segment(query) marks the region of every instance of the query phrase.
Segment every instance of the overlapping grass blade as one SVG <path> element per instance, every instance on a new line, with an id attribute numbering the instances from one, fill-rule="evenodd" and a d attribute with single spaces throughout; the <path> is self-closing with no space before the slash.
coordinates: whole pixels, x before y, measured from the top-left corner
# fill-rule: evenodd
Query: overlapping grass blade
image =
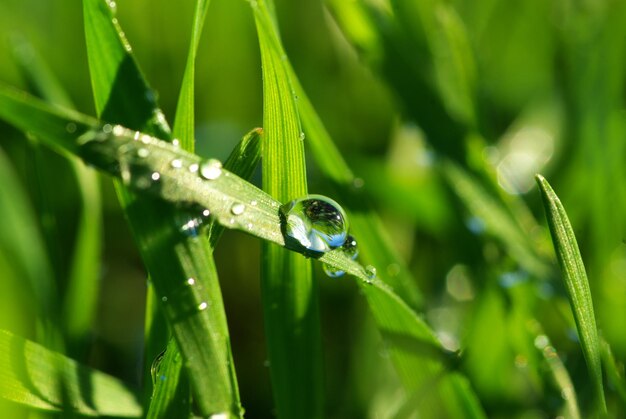
<path id="1" fill-rule="evenodd" d="M 591 382 L 594 390 L 597 407 L 601 412 L 606 413 L 606 406 L 602 378 L 602 373 L 600 357 L 600 346 L 589 285 L 584 265 L 573 230 L 563 206 L 552 188 L 543 176 L 537 175 L 536 179 L 540 189 L 553 242 L 558 261 L 562 271 L 563 279 L 575 321 L 584 357 L 587 364 Z"/>
<path id="2" fill-rule="evenodd" d="M 118 186 L 119 194 L 152 280 L 156 294 L 162 302 L 163 311 L 188 367 L 195 401 L 201 414 L 205 416 L 225 412 L 235 416 L 241 415 L 241 410 L 224 309 L 211 249 L 206 237 L 193 237 L 181 238 L 179 229 L 184 222 L 178 210 L 157 201 L 138 199 L 122 187 Z M 115 3 L 101 0 L 83 0 L 86 38 L 96 109 L 103 119 L 155 134 L 165 139 L 170 139 L 169 129 L 162 113 L 156 104 L 155 95 L 143 78 L 132 55 L 131 48 L 111 10 Z M 189 286 L 191 279 L 196 286 Z"/>
<path id="3" fill-rule="evenodd" d="M 210 2 L 209 0 L 197 0 L 193 20 L 191 36 L 191 40 L 188 52 L 188 56 L 177 106 L 173 130 L 174 137 L 180 140 L 182 148 L 193 153 L 195 140 L 194 127 L 194 113 L 195 109 L 194 105 L 195 81 L 195 64 L 198 46 L 202 31 L 203 26 Z"/>
<path id="4" fill-rule="evenodd" d="M 323 389 L 320 329 L 317 284 L 313 282 L 311 262 L 305 258 L 265 242 L 262 248 L 262 270 L 261 278 L 263 306 L 273 392 L 279 418 L 302 417 L 315 418 L 323 416 Z M 269 0 L 251 2 L 255 19 L 260 46 L 263 71 L 263 89 L 264 99 L 263 120 L 265 141 L 262 148 L 263 162 L 263 189 L 275 199 L 285 202 L 307 195 L 307 188 L 304 149 L 301 137 L 302 133 L 292 86 L 285 62 L 286 56 L 281 46 L 273 14 L 273 2 Z"/>
<path id="5" fill-rule="evenodd" d="M 601 339 L 601 354 L 603 366 L 606 373 L 607 379 L 619 397 L 622 409 L 626 409 L 626 379 L 624 378 L 623 365 L 620 371 L 610 346 L 604 339 Z"/>
<path id="6" fill-rule="evenodd" d="M 81 205 L 74 247 L 71 258 L 67 289 L 63 304 L 63 324 L 65 336 L 72 352 L 76 352 L 84 343 L 92 329 L 97 304 L 98 282 L 100 271 L 100 259 L 102 235 L 102 226 L 100 198 L 100 187 L 96 172 L 85 167 L 83 163 L 74 157 L 68 157 L 66 163 L 74 177 Z M 55 76 L 34 49 L 24 41 L 17 41 L 15 47 L 15 52 L 21 71 L 35 91 L 46 101 L 71 109 L 72 103 Z M 44 176 L 38 180 L 41 185 L 41 194 L 56 193 L 55 185 L 49 183 L 52 177 Z M 52 245 L 57 246 L 56 237 Z M 46 161 L 39 161 L 42 165 Z"/>
<path id="7" fill-rule="evenodd" d="M 189 382 L 186 369 L 182 366 L 183 362 L 182 356 L 176 345 L 176 340 L 172 338 L 168 344 L 167 348 L 163 354 L 155 359 L 152 365 L 151 374 L 154 389 L 151 402 L 146 417 L 151 419 L 158 418 L 188 417 L 190 413 L 191 405 Z"/>
<path id="8" fill-rule="evenodd" d="M 69 408 L 76 413 L 89 416 L 140 417 L 141 408 L 137 401 L 137 394 L 117 379 L 101 372 L 89 368 L 31 341 L 24 339 L 4 330 L 0 330 L 0 396 L 7 400 L 45 411 L 58 411 Z"/>

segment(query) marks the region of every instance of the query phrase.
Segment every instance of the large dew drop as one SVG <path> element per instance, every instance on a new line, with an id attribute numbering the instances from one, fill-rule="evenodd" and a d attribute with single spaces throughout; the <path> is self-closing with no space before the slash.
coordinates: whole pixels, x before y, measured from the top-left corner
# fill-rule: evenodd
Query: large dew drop
<path id="1" fill-rule="evenodd" d="M 308 196 L 294 200 L 280 207 L 280 211 L 284 219 L 284 232 L 287 236 L 309 251 L 323 253 L 343 245 L 347 237 L 348 224 L 346 216 L 341 206 L 331 199 L 320 195 L 308 195 Z"/>

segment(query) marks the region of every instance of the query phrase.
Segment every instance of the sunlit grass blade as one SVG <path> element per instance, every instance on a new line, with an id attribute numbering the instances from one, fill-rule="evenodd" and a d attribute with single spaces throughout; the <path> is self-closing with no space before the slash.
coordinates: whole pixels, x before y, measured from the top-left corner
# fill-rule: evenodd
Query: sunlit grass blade
<path id="1" fill-rule="evenodd" d="M 322 173 L 336 188 L 339 194 L 343 197 L 346 208 L 350 217 L 352 231 L 358 240 L 360 252 L 365 259 L 375 266 L 380 268 L 379 274 L 382 280 L 390 285 L 413 309 L 422 305 L 422 296 L 415 282 L 404 263 L 394 250 L 379 218 L 367 203 L 366 199 L 360 191 L 359 179 L 355 177 L 336 147 L 291 67 L 289 67 L 290 78 L 298 97 L 298 103 L 303 126 L 314 158 Z"/>
<path id="2" fill-rule="evenodd" d="M 286 418 L 297 417 L 317 418 L 323 416 L 323 389 L 321 347 L 317 285 L 313 280 L 311 262 L 305 258 L 265 242 L 262 248 L 261 285 L 265 326 L 270 364 L 270 373 L 278 417 Z M 256 24 L 262 58 L 264 106 L 263 111 L 264 143 L 262 148 L 263 162 L 263 189 L 275 199 L 284 202 L 305 196 L 307 192 L 307 184 L 302 133 L 292 86 L 285 62 L 286 56 L 281 46 L 273 14 L 274 6 L 271 0 L 262 0 L 257 2 L 251 2 Z"/>
<path id="3" fill-rule="evenodd" d="M 281 203 L 251 184 L 222 168 L 218 177 L 209 181 L 202 176 L 201 164 L 210 162 L 166 142 L 119 126 L 102 125 L 93 119 L 75 112 L 52 107 L 37 99 L 16 91 L 0 88 L 0 117 L 22 129 L 32 132 L 48 145 L 63 153 L 70 152 L 81 157 L 86 163 L 117 177 L 122 178 L 121 168 L 133 169 L 133 176 L 127 180 L 129 187 L 178 207 L 180 212 L 190 207 L 209 208 L 214 220 L 224 227 L 243 231 L 284 247 L 285 242 L 281 228 L 279 209 Z M 368 282 L 370 281 L 363 267 L 338 249 L 324 254 L 319 260 Z M 149 180 L 155 171 L 159 171 L 158 188 L 145 187 L 146 173 Z M 59 137 L 58 130 L 69 123 L 74 123 L 80 129 Z M 235 218 L 231 207 L 236 203 L 244 204 L 244 211 Z M 164 229 L 174 227 L 162 223 L 157 233 Z M 166 240 L 169 236 L 159 236 L 159 242 Z M 178 228 L 177 243 L 181 238 Z M 159 204 L 155 201 L 150 201 L 154 206 Z M 175 160 L 179 162 L 174 165 L 170 164 Z"/>
<path id="4" fill-rule="evenodd" d="M 78 353 L 92 329 L 97 305 L 98 281 L 100 273 L 100 258 L 102 234 L 102 227 L 99 180 L 95 171 L 87 168 L 76 158 L 68 157 L 66 163 L 73 174 L 82 206 L 79 217 L 74 247 L 71 258 L 67 289 L 63 304 L 63 326 L 70 352 Z M 73 106 L 71 101 L 53 73 L 33 48 L 22 40 L 15 43 L 15 52 L 21 71 L 38 94 L 48 102 L 71 109 Z M 39 179 L 41 194 L 52 194 L 57 192 L 53 184 L 47 184 L 53 180 L 49 176 Z M 54 247 L 59 237 L 54 237 Z M 37 164 L 46 164 L 41 159 Z"/>
<path id="5" fill-rule="evenodd" d="M 282 234 L 279 210 L 280 203 L 255 187 L 223 169 L 220 176 L 211 180 L 203 180 L 197 172 L 202 162 L 199 158 L 164 142 L 115 126 L 110 133 L 103 136 L 101 129 L 82 137 L 82 156 L 93 165 L 120 177 L 120 167 L 126 167 L 130 172 L 140 174 L 138 179 L 129 178 L 129 185 L 173 204 L 184 205 L 194 204 L 202 208 L 210 208 L 216 221 L 227 228 L 235 228 L 282 246 L 286 244 Z M 471 391 L 462 378 L 448 372 L 447 357 L 432 333 L 419 317 L 390 289 L 380 279 L 372 279 L 364 268 L 338 249 L 324 254 L 319 260 L 359 278 L 364 292 L 383 336 L 390 344 L 391 353 L 403 382 L 410 392 L 424 392 L 424 397 L 433 403 L 424 408 L 425 412 L 445 411 L 455 418 L 462 414 L 481 417 L 480 409 Z M 157 188 L 142 189 L 141 176 L 152 173 L 159 169 L 160 176 Z M 232 206 L 236 203 L 250 203 L 241 214 L 233 217 Z M 31 130 L 46 140 L 45 132 L 40 132 L 36 126 L 30 126 Z M 149 150 L 147 157 L 138 157 L 137 152 L 141 148 Z M 172 160 L 180 160 L 182 170 L 171 166 Z M 0 94 L 0 105 L 11 98 L 4 94 Z M 176 295 L 182 293 L 180 288 L 167 295 Z M 181 303 L 172 297 L 168 302 Z M 50 113 L 50 118 L 57 119 L 56 115 Z M 120 155 L 119 150 L 124 150 L 126 155 Z M 10 115 L 0 115 L 10 120 Z M 47 122 L 43 126 L 55 125 Z M 44 119 L 36 115 L 36 120 Z"/>
<path id="6" fill-rule="evenodd" d="M 176 339 L 188 369 L 195 401 L 202 416 L 223 413 L 238 416 L 242 414 L 222 299 L 211 249 L 206 237 L 181 237 L 181 227 L 200 214 L 182 214 L 178 209 L 157 201 L 138 199 L 118 184 L 118 194 L 125 209 L 144 261 L 150 274 L 154 290 L 161 304 L 166 319 Z M 156 103 L 155 94 L 148 86 L 137 66 L 128 43 L 111 8 L 116 3 L 100 0 L 83 0 L 87 47 L 96 108 L 101 117 L 110 122 L 123 123 L 132 128 L 155 134 L 166 140 L 170 138 L 169 128 L 162 113 Z M 146 359 L 155 356 L 158 348 L 150 343 Z M 150 327 L 165 327 L 152 322 Z"/>
<path id="7" fill-rule="evenodd" d="M 117 379 L 101 372 L 88 368 L 58 353 L 4 330 L 0 330 L 0 396 L 8 400 L 41 410 L 50 411 L 59 411 L 70 408 L 78 414 L 91 416 L 140 417 L 141 408 L 137 401 L 137 394 Z"/>
<path id="8" fill-rule="evenodd" d="M 543 176 L 537 175 L 536 179 L 540 189 L 553 242 L 558 261 L 562 271 L 564 285 L 566 289 L 580 339 L 581 346 L 595 394 L 598 409 L 606 414 L 606 406 L 602 378 L 602 373 L 600 357 L 600 346 L 589 284 L 582 259 L 574 233 L 564 208 L 555 192 Z"/>
<path id="9" fill-rule="evenodd" d="M 173 130 L 173 136 L 179 139 L 183 148 L 188 151 L 194 152 L 195 133 L 194 120 L 195 66 L 196 56 L 204 22 L 210 2 L 209 0 L 197 0 L 194 15 L 189 50 L 177 107 Z"/>

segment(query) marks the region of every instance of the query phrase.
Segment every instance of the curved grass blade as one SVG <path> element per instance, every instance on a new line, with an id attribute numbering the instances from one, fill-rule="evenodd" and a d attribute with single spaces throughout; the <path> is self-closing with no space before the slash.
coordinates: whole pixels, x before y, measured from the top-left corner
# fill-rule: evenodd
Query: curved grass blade
<path id="1" fill-rule="evenodd" d="M 612 386 L 619 398 L 622 409 L 626 409 L 626 381 L 623 375 L 623 366 L 619 369 L 610 346 L 608 342 L 601 338 L 601 351 L 602 361 L 608 381 Z"/>
<path id="2" fill-rule="evenodd" d="M 81 156 L 89 163 L 116 176 L 121 176 L 120 167 L 127 167 L 129 171 L 140 175 L 138 179 L 131 175 L 128 184 L 174 205 L 192 205 L 210 209 L 217 222 L 227 228 L 236 229 L 285 247 L 279 212 L 280 203 L 262 191 L 223 169 L 220 176 L 212 180 L 205 180 L 197 174 L 203 161 L 199 158 L 162 141 L 119 127 L 109 127 L 104 134 L 95 124 L 94 131 L 82 136 Z M 482 413 L 473 393 L 463 378 L 449 371 L 448 358 L 430 330 L 408 305 L 379 279 L 371 279 L 364 268 L 338 249 L 324 254 L 318 260 L 358 278 L 380 330 L 391 345 L 391 353 L 405 387 L 412 392 L 421 392 L 433 405 L 428 407 L 429 411 L 448 412 L 451 417 L 483 417 Z M 30 109 L 31 116 L 44 127 L 65 126 L 67 116 L 62 117 L 50 109 L 44 110 L 32 105 L 33 99 L 27 100 L 0 90 L 0 116 L 18 125 L 28 123 L 18 116 L 3 112 L 6 103 L 20 102 L 22 106 L 13 105 L 9 109 Z M 142 188 L 135 181 L 156 171 L 160 173 L 158 187 Z M 28 127 L 43 139 L 53 142 L 58 141 L 55 135 L 48 136 L 34 124 Z M 70 149 L 75 149 L 73 143 L 79 140 L 76 135 L 66 134 L 65 145 Z M 235 217 L 231 210 L 234 203 L 245 203 L 245 210 Z M 137 157 L 138 149 L 149 150 L 147 157 Z M 173 160 L 180 160 L 180 168 L 172 167 Z"/>
<path id="3" fill-rule="evenodd" d="M 118 186 L 118 194 L 125 209 L 145 263 L 151 276 L 153 288 L 161 304 L 166 319 L 186 362 L 196 403 L 200 414 L 206 416 L 227 412 L 234 416 L 241 416 L 241 410 L 224 309 L 211 249 L 206 237 L 181 237 L 179 229 L 197 215 L 190 215 L 183 221 L 179 210 L 158 201 L 139 199 L 122 186 Z M 97 112 L 105 120 L 123 124 L 170 140 L 169 128 L 156 102 L 156 96 L 146 83 L 132 55 L 132 50 L 111 10 L 115 3 L 102 0 L 83 0 L 86 38 Z M 156 345 L 151 344 L 146 359 L 156 356 Z M 151 329 L 164 327 L 151 321 Z M 189 287 L 190 279 L 198 286 Z"/>
<path id="4" fill-rule="evenodd" d="M 93 328 L 98 290 L 98 282 L 100 271 L 100 260 L 102 233 L 100 195 L 100 186 L 96 172 L 85 167 L 83 163 L 75 158 L 68 157 L 66 163 L 73 174 L 81 203 L 81 208 L 70 266 L 67 289 L 63 304 L 63 321 L 64 331 L 70 347 L 70 353 L 80 353 L 86 339 Z M 33 48 L 25 40 L 15 40 L 14 50 L 21 71 L 38 94 L 47 101 L 71 109 L 73 108 L 72 102 L 53 73 Z M 38 180 L 41 185 L 41 194 L 57 193 L 53 185 L 48 185 L 50 177 L 43 177 Z M 57 243 L 56 237 L 52 237 L 53 246 Z"/>
<path id="5" fill-rule="evenodd" d="M 581 346 L 595 394 L 596 408 L 606 414 L 606 406 L 602 378 L 602 372 L 600 358 L 600 347 L 596 325 L 590 289 L 585 269 L 574 233 L 564 208 L 559 199 L 545 178 L 537 174 L 536 179 L 540 189 L 553 242 L 558 261 L 562 271 L 563 279 L 580 338 Z"/>
<path id="6" fill-rule="evenodd" d="M 33 342 L 17 336 L 6 330 L 0 330 L 0 396 L 7 400 L 45 411 L 62 411 L 68 408 L 81 415 L 94 416 L 136 417 L 141 416 L 141 408 L 137 401 L 137 394 L 117 379 L 101 372 L 89 368 Z M 62 390 L 56 377 L 60 377 L 63 384 Z"/>
<path id="7" fill-rule="evenodd" d="M 197 50 L 203 26 L 210 2 L 209 0 L 197 0 L 194 15 L 192 29 L 190 46 L 188 52 L 188 56 L 179 97 L 177 107 L 173 131 L 173 135 L 180 140 L 182 149 L 193 152 L 195 143 L 194 124 L 194 90 L 195 65 Z"/>
<path id="8" fill-rule="evenodd" d="M 283 418 L 300 417 L 316 418 L 323 416 L 323 387 L 320 331 L 317 286 L 312 277 L 312 267 L 309 260 L 265 242 L 262 248 L 262 267 L 261 284 L 265 326 L 270 364 L 270 374 L 278 415 Z M 264 98 L 263 121 L 265 138 L 262 150 L 263 160 L 263 188 L 271 197 L 284 202 L 307 195 L 306 172 L 301 128 L 292 87 L 285 62 L 286 56 L 280 44 L 277 26 L 273 14 L 274 6 L 271 0 L 251 1 L 260 47 L 263 72 L 263 90 Z"/>

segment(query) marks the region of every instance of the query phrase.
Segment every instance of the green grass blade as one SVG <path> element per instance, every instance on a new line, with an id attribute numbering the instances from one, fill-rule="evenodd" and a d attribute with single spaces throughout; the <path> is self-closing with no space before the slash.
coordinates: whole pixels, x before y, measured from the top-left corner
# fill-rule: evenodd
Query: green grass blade
<path id="1" fill-rule="evenodd" d="M 323 405 L 321 344 L 317 284 L 313 282 L 311 262 L 307 259 L 267 243 L 262 247 L 262 289 L 264 316 L 270 364 L 270 374 L 278 415 L 283 418 L 300 417 L 314 418 L 323 416 Z M 287 70 L 285 53 L 282 48 L 273 14 L 273 1 L 251 2 L 254 14 L 260 46 L 263 71 L 263 90 L 264 98 L 263 121 L 265 137 L 262 149 L 263 161 L 263 189 L 274 198 L 284 202 L 307 195 L 306 174 L 302 133 L 292 86 Z"/>
<path id="2" fill-rule="evenodd" d="M 170 339 L 165 353 L 154 361 L 151 372 L 154 390 L 148 412 L 146 417 L 151 419 L 158 418 L 188 417 L 190 413 L 190 396 L 189 381 L 186 375 L 186 371 L 183 367 L 183 359 L 176 345 L 175 339 Z"/>
<path id="3" fill-rule="evenodd" d="M 224 169 L 217 179 L 199 182 L 200 177 L 194 170 L 183 170 L 172 167 L 170 163 L 174 160 L 180 160 L 182 168 L 196 167 L 203 162 L 199 158 L 164 142 L 115 126 L 107 136 L 98 131 L 92 134 L 98 138 L 84 143 L 82 156 L 90 163 L 117 176 L 121 176 L 120 167 L 126 167 L 129 172 L 140 174 L 138 179 L 128 178 L 128 184 L 173 204 L 184 205 L 194 204 L 202 208 L 209 208 L 218 223 L 228 228 L 238 229 L 284 247 L 285 243 L 281 230 L 279 211 L 280 204 L 268 195 Z M 369 280 L 365 269 L 340 251 L 335 250 L 324 254 L 319 260 L 359 278 L 371 309 L 386 340 L 390 342 L 393 357 L 406 388 L 413 392 L 424 392 L 424 396 L 430 401 L 427 411 L 442 409 L 455 418 L 462 414 L 479 417 L 481 413 L 471 391 L 461 378 L 448 372 L 446 357 L 432 333 L 412 309 L 379 279 Z M 157 188 L 142 189 L 141 176 L 159 171 L 160 176 Z M 235 217 L 231 210 L 234 203 L 250 203 L 242 214 Z M 137 157 L 138 150 L 143 148 L 149 151 L 147 157 Z M 31 130 L 45 138 L 35 127 L 31 126 Z M 0 105 L 7 96 L 0 94 Z M 125 150 L 126 157 L 120 155 L 119 150 Z M 90 132 L 82 141 L 93 136 Z"/>
<path id="4" fill-rule="evenodd" d="M 98 290 L 98 281 L 100 273 L 100 260 L 102 233 L 102 221 L 100 199 L 100 187 L 96 172 L 85 167 L 83 163 L 75 158 L 68 158 L 66 162 L 75 179 L 81 205 L 73 253 L 71 259 L 67 289 L 63 304 L 63 324 L 68 344 L 75 349 L 83 345 L 87 337 L 93 328 Z M 15 52 L 21 71 L 38 94 L 47 101 L 71 109 L 72 103 L 53 73 L 33 48 L 26 41 L 16 42 Z M 53 184 L 47 185 L 51 178 L 47 177 L 39 180 L 43 194 L 57 193 Z M 54 237 L 53 246 L 58 242 Z"/>
<path id="5" fill-rule="evenodd" d="M 182 210 L 189 207 L 209 208 L 214 220 L 223 227 L 239 230 L 284 247 L 285 241 L 281 230 L 279 210 L 281 203 L 256 187 L 224 169 L 216 180 L 207 181 L 199 173 L 199 166 L 206 161 L 171 144 L 120 126 L 102 125 L 95 120 L 72 111 L 52 107 L 33 97 L 11 90 L 0 88 L 0 118 L 38 136 L 42 141 L 63 153 L 72 151 L 88 164 L 119 178 L 124 170 L 127 186 L 146 195 L 150 195 Z M 318 260 L 369 282 L 364 268 L 338 249 L 325 253 Z M 71 122 L 82 129 L 70 132 L 64 131 L 64 137 L 57 135 L 58 127 L 62 127 Z M 149 187 L 145 182 L 155 172 L 161 174 L 155 188 Z M 231 207 L 237 203 L 245 203 L 245 210 L 235 217 Z M 170 164 L 175 160 L 180 162 L 182 170 Z M 89 131 L 85 132 L 89 122 L 93 124 Z M 180 221 L 174 226 L 181 228 Z M 159 237 L 159 242 L 168 237 Z M 160 229 L 167 227 L 162 223 Z"/>
<path id="6" fill-rule="evenodd" d="M 153 288 L 160 301 L 165 316 L 188 367 L 194 397 L 200 413 L 205 416 L 225 412 L 238 417 L 241 413 L 238 390 L 230 347 L 229 336 L 220 289 L 210 246 L 206 237 L 181 237 L 179 230 L 182 224 L 180 211 L 168 205 L 148 200 L 138 199 L 118 184 L 118 192 L 152 280 Z M 131 49 L 110 6 L 115 3 L 101 0 L 85 0 L 83 4 L 87 45 L 96 109 L 103 119 L 111 122 L 124 123 L 133 128 L 156 134 L 165 139 L 170 139 L 169 129 L 162 113 L 156 104 L 155 95 L 144 80 L 133 57 Z M 154 357 L 157 349 L 152 344 L 148 349 L 154 352 L 146 354 L 147 359 Z M 163 326 L 151 322 L 152 329 Z M 189 287 L 190 279 L 197 285 Z"/>
<path id="7" fill-rule="evenodd" d="M 2 281 L 14 282 L 28 289 L 28 297 L 33 299 L 32 310 L 44 325 L 44 329 L 37 337 L 42 342 L 48 342 L 50 327 L 56 328 L 55 321 L 58 309 L 56 301 L 58 291 L 54 279 L 53 271 L 48 258 L 42 236 L 37 227 L 35 215 L 28 199 L 4 151 L 0 147 L 0 177 L 3 183 L 0 189 L 0 216 L 3 221 L 0 230 L 0 250 L 15 267 L 15 275 L 11 275 L 4 271 Z M 34 320 L 24 313 L 15 313 L 22 321 L 26 319 Z M 11 321 L 3 318 L 3 326 L 5 321 Z"/>
<path id="8" fill-rule="evenodd" d="M 600 347 L 596 325 L 590 289 L 585 269 L 574 233 L 564 208 L 555 192 L 543 176 L 537 175 L 536 179 L 540 189 L 557 258 L 563 274 L 563 279 L 580 338 L 581 346 L 595 394 L 598 409 L 606 414 L 606 406 L 602 378 L 602 373 L 600 357 Z"/>
<path id="9" fill-rule="evenodd" d="M 626 379 L 624 379 L 623 366 L 622 366 L 620 371 L 610 346 L 604 339 L 601 339 L 602 361 L 608 382 L 612 385 L 613 389 L 617 393 L 622 409 L 626 409 Z"/>
<path id="10" fill-rule="evenodd" d="M 360 255 L 375 266 L 383 268 L 379 274 L 382 280 L 391 286 L 408 304 L 414 308 L 420 307 L 422 303 L 422 297 L 414 280 L 399 255 L 395 252 L 379 218 L 367 203 L 365 197 L 360 194 L 357 186 L 358 181 L 339 152 L 301 85 L 298 80 L 293 69 L 289 66 L 289 74 L 298 98 L 298 105 L 302 121 L 313 156 L 322 173 L 331 183 L 337 187 L 338 195 L 346 197 L 346 208 L 350 217 L 352 231 L 358 240 Z"/>
<path id="11" fill-rule="evenodd" d="M 189 50 L 177 107 L 173 131 L 173 136 L 179 139 L 182 147 L 186 150 L 193 152 L 195 139 L 194 128 L 194 91 L 195 65 L 197 50 L 203 26 L 210 2 L 209 0 L 197 0 L 194 15 Z"/>
<path id="12" fill-rule="evenodd" d="M 0 396 L 8 400 L 38 409 L 49 411 L 61 411 L 69 408 L 80 415 L 95 416 L 136 417 L 141 416 L 141 408 L 137 401 L 137 394 L 117 379 L 101 372 L 89 368 L 33 342 L 14 335 L 10 331 L 0 330 Z"/>

